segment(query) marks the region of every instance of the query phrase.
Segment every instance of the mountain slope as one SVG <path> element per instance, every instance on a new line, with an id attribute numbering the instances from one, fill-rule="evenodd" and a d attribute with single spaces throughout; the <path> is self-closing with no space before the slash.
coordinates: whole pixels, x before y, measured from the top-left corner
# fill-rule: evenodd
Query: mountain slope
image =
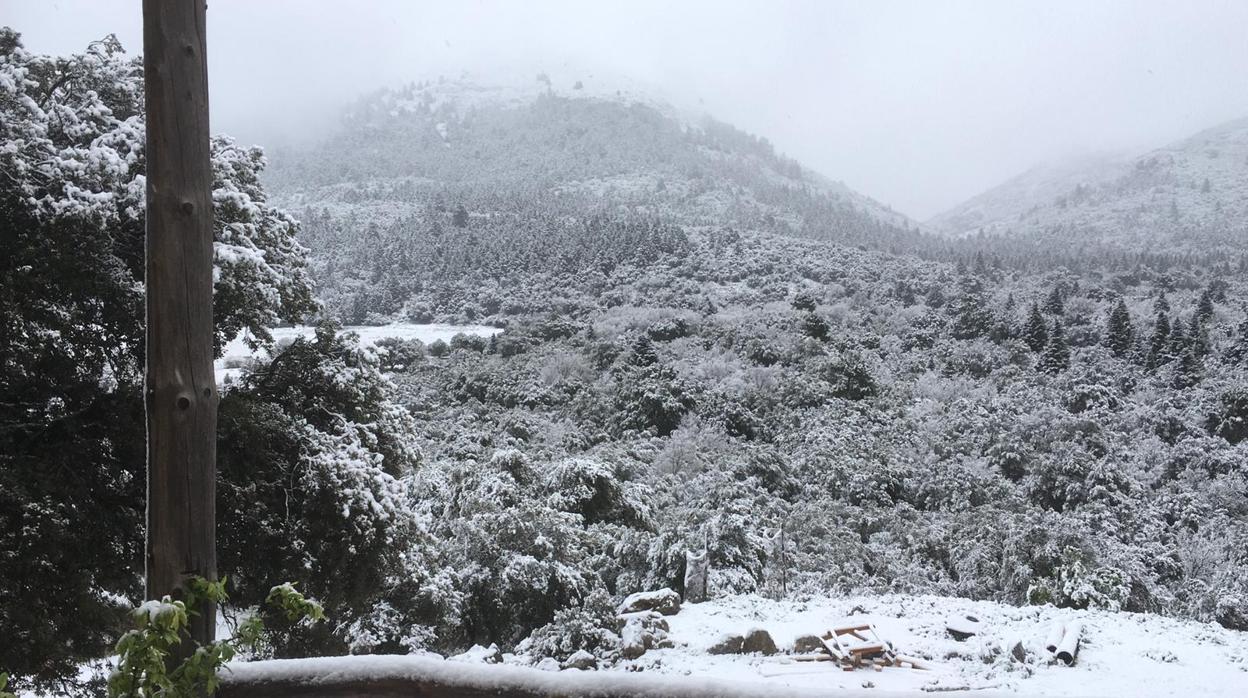
<path id="1" fill-rule="evenodd" d="M 746 226 L 848 241 L 910 234 L 915 222 L 871 199 L 801 167 L 797 162 L 776 153 L 769 142 L 710 119 L 689 119 L 660 102 L 631 93 L 594 94 L 580 88 L 558 94 L 544 82 L 528 88 L 490 87 L 463 80 L 421 84 L 380 92 L 358 102 L 346 114 L 342 129 L 314 150 L 274 153 L 270 184 L 283 203 L 293 206 L 349 204 L 385 221 L 419 210 L 436 194 L 472 210 L 502 192 L 527 196 L 546 195 L 582 197 L 590 202 L 648 214 L 676 215 L 684 223 Z"/>
<path id="2" fill-rule="evenodd" d="M 1171 145 L 1131 158 L 1100 156 L 1032 170 L 929 220 L 929 227 L 957 236 L 975 234 L 1031 236 L 1054 241 L 1077 240 L 1141 249 L 1155 246 L 1204 247 L 1210 244 L 1243 248 L 1245 241 L 1244 217 L 1248 214 L 1248 118 L 1214 127 Z"/>

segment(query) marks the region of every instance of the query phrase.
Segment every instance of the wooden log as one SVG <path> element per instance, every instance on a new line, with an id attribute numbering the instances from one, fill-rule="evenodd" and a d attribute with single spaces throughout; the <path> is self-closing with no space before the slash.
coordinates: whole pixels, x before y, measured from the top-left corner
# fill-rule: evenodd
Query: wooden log
<path id="1" fill-rule="evenodd" d="M 213 367 L 213 240 L 207 68 L 204 0 L 143 0 L 146 111 L 146 386 L 148 485 L 146 556 L 146 597 L 158 599 L 166 595 L 177 596 L 189 576 L 216 579 L 215 528 L 215 472 L 217 392 Z M 191 621 L 191 638 L 201 644 L 214 640 L 215 608 L 207 603 Z"/>
<path id="2" fill-rule="evenodd" d="M 920 670 L 930 670 L 931 666 L 925 661 L 911 656 L 898 654 L 896 658 L 899 663 L 905 663 L 910 664 L 913 669 Z"/>
<path id="3" fill-rule="evenodd" d="M 1081 638 L 1082 628 L 1081 624 L 1077 623 L 1072 623 L 1066 627 L 1065 633 L 1056 650 L 1056 658 L 1069 666 L 1074 664 L 1079 650 Z"/>
<path id="4" fill-rule="evenodd" d="M 1050 629 L 1045 645 L 1046 650 L 1051 653 L 1055 653 L 1065 633 L 1065 625 L 1062 623 L 1055 623 Z"/>

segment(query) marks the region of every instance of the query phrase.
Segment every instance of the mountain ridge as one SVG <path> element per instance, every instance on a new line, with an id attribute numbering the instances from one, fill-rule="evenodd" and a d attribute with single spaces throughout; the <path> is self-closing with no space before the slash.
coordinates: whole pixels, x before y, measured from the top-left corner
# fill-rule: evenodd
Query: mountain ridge
<path id="1" fill-rule="evenodd" d="M 982 233 L 993 236 L 1085 237 L 1121 245 L 1178 242 L 1212 243 L 1243 246 L 1243 221 L 1248 214 L 1248 117 L 1228 121 L 1134 156 L 1106 155 L 1034 167 L 926 221 L 927 227 L 957 238 Z"/>

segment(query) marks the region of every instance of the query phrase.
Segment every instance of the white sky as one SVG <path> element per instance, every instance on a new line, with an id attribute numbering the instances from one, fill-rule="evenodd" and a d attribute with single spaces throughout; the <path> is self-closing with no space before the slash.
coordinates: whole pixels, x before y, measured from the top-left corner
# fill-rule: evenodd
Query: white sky
<path id="1" fill-rule="evenodd" d="M 761 136 L 810 167 L 922 220 L 1042 161 L 1090 151 L 1147 149 L 1248 113 L 1248 0 L 841 1 L 552 1 L 210 0 L 208 9 L 212 128 L 261 144 L 281 143 L 323 129 L 337 106 L 370 89 L 461 71 L 531 76 L 544 69 L 557 82 L 590 73 L 623 75 Z M 0 0 L 0 22 L 20 31 L 29 49 L 47 54 L 80 51 L 92 40 L 115 32 L 130 52 L 141 51 L 141 0 Z"/>

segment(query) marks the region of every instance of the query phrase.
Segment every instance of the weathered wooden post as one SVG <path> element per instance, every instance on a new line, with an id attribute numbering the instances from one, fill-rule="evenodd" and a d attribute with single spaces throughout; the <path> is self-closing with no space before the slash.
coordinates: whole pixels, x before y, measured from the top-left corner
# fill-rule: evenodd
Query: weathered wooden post
<path id="1" fill-rule="evenodd" d="M 146 391 L 148 482 L 146 560 L 146 597 L 174 595 L 190 575 L 216 579 L 215 526 L 215 453 L 217 392 L 213 368 L 213 236 L 204 0 L 143 0 L 146 109 Z M 215 608 L 208 604 L 192 622 L 191 637 L 200 643 L 212 641 L 215 633 Z"/>

